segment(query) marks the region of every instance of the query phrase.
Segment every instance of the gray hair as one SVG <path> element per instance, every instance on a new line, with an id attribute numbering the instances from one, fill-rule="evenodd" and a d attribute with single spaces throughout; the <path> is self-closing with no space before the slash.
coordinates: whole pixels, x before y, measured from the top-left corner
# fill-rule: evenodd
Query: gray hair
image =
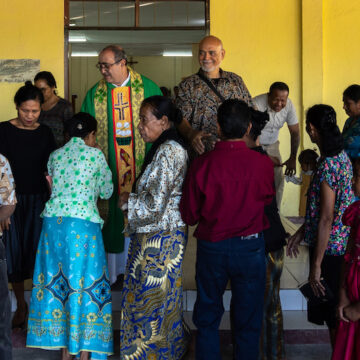
<path id="1" fill-rule="evenodd" d="M 127 56 L 124 49 L 121 46 L 117 45 L 109 45 L 102 49 L 101 53 L 108 50 L 113 52 L 115 61 L 117 62 L 123 59 L 125 59 L 125 63 L 127 64 Z"/>

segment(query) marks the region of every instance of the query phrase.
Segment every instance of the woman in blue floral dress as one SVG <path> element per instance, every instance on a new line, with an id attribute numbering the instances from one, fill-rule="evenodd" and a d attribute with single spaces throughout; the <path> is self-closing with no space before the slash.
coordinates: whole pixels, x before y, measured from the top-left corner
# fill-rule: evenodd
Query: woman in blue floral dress
<path id="1" fill-rule="evenodd" d="M 44 220 L 37 253 L 33 282 L 28 324 L 27 346 L 51 350 L 62 349 L 62 360 L 70 359 L 75 355 L 84 359 L 106 359 L 113 351 L 112 309 L 109 278 L 101 231 L 103 220 L 100 218 L 96 204 L 97 198 L 108 199 L 113 191 L 112 175 L 101 150 L 95 148 L 95 138 L 97 123 L 93 117 L 85 113 L 78 113 L 65 126 L 71 138 L 69 142 L 51 154 L 48 163 L 48 172 L 52 180 L 52 194 L 42 214 Z"/>
<path id="2" fill-rule="evenodd" d="M 315 105 L 308 110 L 306 117 L 306 129 L 312 141 L 318 145 L 321 156 L 308 192 L 305 223 L 289 240 L 287 248 L 288 255 L 297 257 L 299 243 L 304 239 L 309 246 L 310 256 L 310 270 L 309 279 L 312 290 L 317 297 L 323 294 L 325 289 L 319 279 L 323 278 L 334 294 L 334 299 L 315 306 L 310 300 L 308 304 L 308 321 L 321 325 L 325 322 L 329 329 L 332 344 L 335 336 L 336 322 L 336 305 L 338 301 L 341 267 L 350 231 L 349 227 L 344 225 L 341 219 L 345 209 L 353 202 L 352 181 L 352 167 L 350 159 L 343 149 L 343 142 L 341 134 L 336 122 L 336 114 L 333 108 L 327 105 Z"/>

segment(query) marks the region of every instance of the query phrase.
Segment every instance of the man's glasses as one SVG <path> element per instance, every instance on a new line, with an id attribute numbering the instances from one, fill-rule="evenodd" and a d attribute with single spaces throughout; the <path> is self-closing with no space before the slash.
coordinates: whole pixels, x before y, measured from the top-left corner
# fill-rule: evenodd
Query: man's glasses
<path id="1" fill-rule="evenodd" d="M 114 65 L 119 63 L 124 59 L 121 59 L 111 64 L 109 63 L 101 63 L 99 61 L 96 65 L 96 69 L 97 68 L 100 70 L 104 68 L 104 69 L 108 70 Z"/>

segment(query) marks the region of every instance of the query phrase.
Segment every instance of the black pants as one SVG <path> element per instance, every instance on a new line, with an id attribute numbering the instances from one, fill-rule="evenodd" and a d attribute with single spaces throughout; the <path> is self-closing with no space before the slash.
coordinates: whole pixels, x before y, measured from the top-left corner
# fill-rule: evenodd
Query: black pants
<path id="1" fill-rule="evenodd" d="M 9 292 L 8 288 L 7 267 L 5 257 L 5 248 L 3 244 L 1 236 L 0 237 L 0 360 L 11 360 L 12 358 L 11 328 L 11 305 Z"/>

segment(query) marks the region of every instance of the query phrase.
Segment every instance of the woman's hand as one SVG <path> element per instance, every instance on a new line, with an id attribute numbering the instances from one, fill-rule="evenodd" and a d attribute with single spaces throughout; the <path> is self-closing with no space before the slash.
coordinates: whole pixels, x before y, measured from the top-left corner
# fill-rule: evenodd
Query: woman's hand
<path id="1" fill-rule="evenodd" d="M 298 248 L 301 241 L 303 240 L 304 236 L 304 226 L 301 226 L 296 233 L 289 238 L 288 243 L 286 248 L 286 252 L 287 256 L 291 257 L 291 258 L 295 257 L 296 258 L 299 253 L 299 249 Z"/>
<path id="2" fill-rule="evenodd" d="M 0 228 L 1 232 L 4 232 L 5 230 L 9 230 L 9 226 L 11 223 L 10 218 L 11 217 L 7 218 L 2 221 L 0 221 Z"/>
<path id="3" fill-rule="evenodd" d="M 356 322 L 360 320 L 360 302 L 357 302 L 350 304 L 343 309 L 345 310 L 343 310 L 345 318 L 353 322 Z"/>
<path id="4" fill-rule="evenodd" d="M 129 198 L 129 192 L 124 192 L 119 195 L 118 203 L 118 207 L 124 211 L 124 210 L 128 210 L 126 209 L 128 208 L 124 209 L 123 208 L 126 203 L 126 206 Z"/>
<path id="5" fill-rule="evenodd" d="M 338 319 L 342 321 L 349 322 L 348 318 L 344 316 L 344 308 L 348 307 L 350 305 L 350 301 L 347 296 L 346 291 L 346 289 L 342 286 L 340 290 L 339 298 L 339 302 L 337 308 L 337 315 Z"/>
<path id="6" fill-rule="evenodd" d="M 309 277 L 309 281 L 315 296 L 320 297 L 325 295 L 325 289 L 320 280 L 321 280 L 321 267 L 322 266 L 318 265 L 311 264 Z"/>

